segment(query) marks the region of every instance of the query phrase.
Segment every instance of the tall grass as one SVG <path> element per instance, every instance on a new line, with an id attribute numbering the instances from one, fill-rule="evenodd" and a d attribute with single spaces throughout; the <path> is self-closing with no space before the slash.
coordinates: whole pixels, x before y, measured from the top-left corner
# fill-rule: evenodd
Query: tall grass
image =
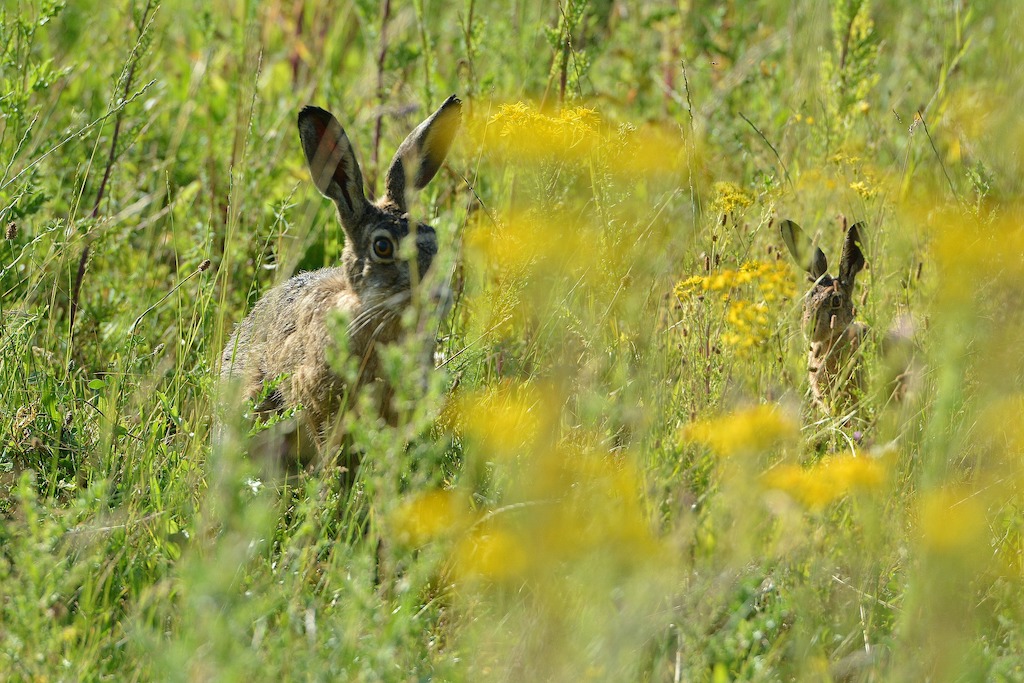
<path id="1" fill-rule="evenodd" d="M 1024 665 L 1021 514 L 1022 242 L 1019 8 L 1003 1 L 607 2 L 369 2 L 11 1 L 0 12 L 0 447 L 0 678 L 15 680 L 1017 680 Z M 353 484 L 328 463 L 285 479 L 246 456 L 246 430 L 224 417 L 216 360 L 231 330 L 265 290 L 296 272 L 336 263 L 344 243 L 333 212 L 311 186 L 295 134 L 295 113 L 308 102 L 331 109 L 346 128 L 374 193 L 390 154 L 412 126 L 452 91 L 465 99 L 465 123 L 447 164 L 413 209 L 439 230 L 438 270 L 452 285 L 456 306 L 437 330 L 436 368 L 423 375 L 417 338 L 382 352 L 401 418 L 394 428 L 357 409 L 345 421 L 363 463 Z M 858 280 L 858 316 L 874 330 L 860 356 L 869 379 L 852 424 L 809 404 L 800 297 L 807 286 L 776 232 L 782 217 L 799 221 L 830 255 L 838 254 L 843 221 L 865 220 L 867 269 Z M 898 398 L 890 379 L 910 370 Z"/>

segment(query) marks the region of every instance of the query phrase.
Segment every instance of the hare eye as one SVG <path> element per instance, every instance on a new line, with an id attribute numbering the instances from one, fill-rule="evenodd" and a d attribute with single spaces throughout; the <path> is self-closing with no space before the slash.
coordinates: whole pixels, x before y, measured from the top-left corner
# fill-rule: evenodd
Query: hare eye
<path id="1" fill-rule="evenodd" d="M 842 300 L 840 296 L 836 295 L 831 297 L 830 304 L 832 309 L 836 309 L 840 308 L 842 304 Z"/>
<path id="2" fill-rule="evenodd" d="M 394 255 L 394 244 L 388 237 L 380 236 L 374 240 L 372 245 L 374 253 L 378 258 L 385 259 L 391 259 Z"/>

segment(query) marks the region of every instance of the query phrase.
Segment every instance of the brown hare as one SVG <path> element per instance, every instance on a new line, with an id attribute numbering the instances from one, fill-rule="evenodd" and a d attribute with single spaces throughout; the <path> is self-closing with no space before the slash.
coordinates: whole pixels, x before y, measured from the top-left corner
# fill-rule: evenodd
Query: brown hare
<path id="1" fill-rule="evenodd" d="M 855 321 L 853 294 L 856 275 L 864 268 L 866 262 L 862 249 L 864 223 L 855 223 L 846 233 L 837 279 L 829 275 L 826 257 L 819 247 L 812 248 L 811 241 L 799 226 L 790 220 L 784 220 L 779 227 L 783 241 L 799 266 L 806 270 L 813 285 L 805 298 L 803 326 L 810 345 L 808 359 L 809 383 L 814 404 L 827 414 L 846 417 L 855 406 L 857 396 L 863 389 L 863 380 L 859 360 L 859 351 L 868 331 L 867 325 Z"/>
<path id="2" fill-rule="evenodd" d="M 430 267 L 439 245 L 433 227 L 410 220 L 407 210 L 407 190 L 421 190 L 436 174 L 448 153 L 461 120 L 461 101 L 453 94 L 400 144 L 387 172 L 384 197 L 372 204 L 364 195 L 362 175 L 348 137 L 334 116 L 319 107 L 307 106 L 297 115 L 299 136 L 315 186 L 336 204 L 345 239 L 341 265 L 299 274 L 267 292 L 235 330 L 222 354 L 222 380 L 240 382 L 243 400 L 258 400 L 257 413 L 274 414 L 301 407 L 286 443 L 273 445 L 276 455 L 308 462 L 319 452 L 339 444 L 338 414 L 352 403 L 358 387 L 379 381 L 377 346 L 396 341 L 401 333 L 401 314 L 413 298 L 413 290 Z M 391 392 L 382 382 L 375 399 L 381 415 L 391 420 Z M 352 361 L 353 372 L 339 374 L 331 364 L 341 353 Z M 334 319 L 341 319 L 347 327 L 335 333 Z"/>

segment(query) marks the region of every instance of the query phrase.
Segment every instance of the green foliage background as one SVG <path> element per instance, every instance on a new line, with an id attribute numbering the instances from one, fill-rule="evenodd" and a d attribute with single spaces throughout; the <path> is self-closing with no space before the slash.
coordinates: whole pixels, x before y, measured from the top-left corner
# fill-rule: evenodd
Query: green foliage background
<path id="1" fill-rule="evenodd" d="M 652 1 L 371 2 L 130 0 L 65 2 L 6 0 L 0 8 L 0 520 L 0 677 L 9 680 L 1019 680 L 1023 676 L 1021 411 L 1022 149 L 1021 8 L 1006 0 Z M 349 433 L 367 457 L 353 488 L 328 466 L 285 480 L 261 472 L 232 422 L 217 436 L 219 349 L 261 293 L 293 273 L 336 263 L 344 242 L 331 208 L 309 184 L 293 121 L 306 102 L 330 108 L 347 129 L 372 192 L 403 135 L 453 91 L 465 101 L 465 127 L 446 165 L 416 208 L 437 227 L 457 304 L 440 331 L 438 371 L 414 383 L 416 353 L 392 348 L 385 364 L 398 386 L 403 423 L 391 430 L 363 412 L 351 416 Z M 869 269 L 860 277 L 858 315 L 879 333 L 862 356 L 873 383 L 863 397 L 856 429 L 808 409 L 799 297 L 767 301 L 754 286 L 692 300 L 675 294 L 678 281 L 788 260 L 773 225 L 787 216 L 799 222 L 837 260 L 843 219 L 867 221 Z M 807 490 L 766 487 L 763 473 L 813 469 L 835 457 L 862 457 L 885 468 L 885 483 L 826 491 L 827 505 L 806 505 Z M 889 399 L 884 332 L 909 319 L 915 383 L 905 401 Z M 799 429 L 770 442 L 751 438 L 750 406 L 770 405 Z M 758 336 L 741 349 L 729 304 L 758 305 Z M 695 423 L 743 442 L 732 456 L 686 437 Z"/>

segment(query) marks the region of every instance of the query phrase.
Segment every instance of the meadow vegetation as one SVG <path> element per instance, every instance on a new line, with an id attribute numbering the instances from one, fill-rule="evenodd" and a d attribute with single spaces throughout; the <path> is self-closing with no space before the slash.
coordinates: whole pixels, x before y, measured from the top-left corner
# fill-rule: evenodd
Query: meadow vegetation
<path id="1" fill-rule="evenodd" d="M 0 616 L 0 678 L 7 680 L 465 680 L 750 681 L 1017 680 L 1024 678 L 1024 393 L 1024 206 L 1021 6 L 1004 0 L 663 1 L 382 1 L 6 0 L 0 8 Z M 332 207 L 311 185 L 294 123 L 307 102 L 332 110 L 351 137 L 372 196 L 380 191 L 389 156 L 410 129 L 453 92 L 464 100 L 463 125 L 446 165 L 413 206 L 439 233 L 437 269 L 455 293 L 452 313 L 435 329 L 409 314 L 410 341 L 381 351 L 400 419 L 393 429 L 359 407 L 345 417 L 346 433 L 364 459 L 353 484 L 330 461 L 287 478 L 246 456 L 254 425 L 226 410 L 217 359 L 234 326 L 268 288 L 297 272 L 337 263 L 344 241 Z M 868 379 L 852 421 L 810 406 L 801 308 L 808 281 L 781 244 L 778 222 L 796 220 L 830 254 L 838 254 L 845 222 L 865 221 L 867 268 L 858 278 L 858 317 L 874 330 L 859 354 Z M 423 335 L 437 336 L 434 372 L 418 373 Z"/>

